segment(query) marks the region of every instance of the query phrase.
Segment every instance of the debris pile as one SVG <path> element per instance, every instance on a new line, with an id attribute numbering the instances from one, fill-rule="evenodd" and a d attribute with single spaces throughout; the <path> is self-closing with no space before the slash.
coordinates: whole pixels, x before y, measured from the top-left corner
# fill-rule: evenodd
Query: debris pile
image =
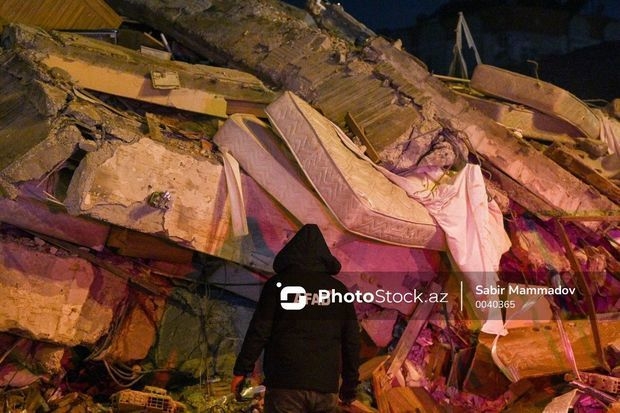
<path id="1" fill-rule="evenodd" d="M 601 411 L 618 409 L 620 378 L 620 100 L 594 108 L 553 84 L 480 63 L 469 80 L 433 76 L 418 59 L 358 23 L 338 5 L 313 4 L 311 14 L 276 1 L 200 0 L 185 4 L 159 0 L 84 1 L 102 20 L 93 29 L 77 16 L 49 24 L 45 12 L 22 15 L 0 5 L 3 27 L 0 56 L 0 394 L 0 412 L 132 411 L 261 411 L 261 371 L 257 371 L 246 400 L 234 401 L 228 389 L 235 357 L 263 282 L 271 275 L 274 256 L 303 223 L 317 223 L 342 267 L 339 279 L 363 297 L 389 293 L 391 299 L 355 303 L 364 340 L 358 400 L 350 409 L 363 412 L 448 411 Z"/>

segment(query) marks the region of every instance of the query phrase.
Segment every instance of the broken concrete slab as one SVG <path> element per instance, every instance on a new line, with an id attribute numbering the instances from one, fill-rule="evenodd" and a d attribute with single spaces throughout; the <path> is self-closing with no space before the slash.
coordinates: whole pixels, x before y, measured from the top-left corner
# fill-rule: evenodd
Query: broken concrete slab
<path id="1" fill-rule="evenodd" d="M 96 152 L 88 153 L 77 169 L 68 189 L 65 204 L 69 212 L 76 215 L 82 214 L 144 233 L 164 236 L 186 247 L 218 256 L 228 236 L 230 221 L 229 208 L 223 176 L 222 166 L 215 160 L 177 152 L 145 137 L 133 144 L 109 145 Z M 148 204 L 149 197 L 158 192 L 168 192 L 171 197 L 170 206 L 161 208 Z M 152 159 L 158 159 L 154 165 Z"/>
<path id="2" fill-rule="evenodd" d="M 547 142 L 559 142 L 574 143 L 576 138 L 580 138 L 584 135 L 568 122 L 535 110 L 522 106 L 487 98 L 482 98 L 472 94 L 458 93 L 463 97 L 474 107 L 501 124 L 507 127 L 526 138 L 531 138 Z"/>
<path id="3" fill-rule="evenodd" d="M 109 225 L 99 221 L 70 215 L 62 208 L 57 205 L 51 205 L 36 199 L 21 196 L 13 200 L 0 197 L 0 221 L 36 233 L 41 233 L 74 244 L 101 251 L 105 245 L 110 230 Z"/>
<path id="4" fill-rule="evenodd" d="M 0 331 L 20 331 L 22 335 L 38 340 L 52 342 L 65 346 L 93 345 L 107 332 L 115 316 L 119 304 L 126 298 L 127 288 L 125 281 L 119 279 L 107 271 L 96 268 L 87 261 L 79 258 L 34 250 L 16 242 L 2 240 L 0 244 L 0 294 L 3 305 L 0 309 Z"/>
<path id="5" fill-rule="evenodd" d="M 262 288 L 268 277 L 251 271 L 244 267 L 230 262 L 222 262 L 220 266 L 210 273 L 207 277 L 207 283 L 213 286 L 230 292 L 253 301 L 258 302 Z"/>
<path id="6" fill-rule="evenodd" d="M 166 61 L 139 53 L 135 51 L 72 33 L 53 32 L 53 34 L 37 31 L 27 26 L 17 25 L 8 25 L 3 35 L 6 47 L 19 50 L 27 45 L 31 51 L 28 58 L 50 71 L 60 72 L 78 87 L 184 110 L 222 117 L 228 116 L 227 99 L 252 104 L 268 104 L 273 98 L 273 93 L 254 77 L 246 73 L 230 69 L 200 65 L 195 65 L 174 61 Z M 178 79 L 178 84 L 170 87 L 158 87 L 156 81 L 169 72 Z"/>
<path id="7" fill-rule="evenodd" d="M 393 143 L 408 139 L 413 128 L 423 132 L 443 126 L 468 141 L 481 157 L 526 189 L 523 193 L 534 193 L 543 203 L 538 213 L 557 209 L 562 214 L 584 214 L 617 210 L 617 205 L 599 194 L 592 193 L 591 188 L 545 157 L 525 142 L 516 142 L 506 128 L 474 110 L 464 100 L 453 93 L 412 56 L 379 37 L 372 39 L 361 55 L 353 45 L 318 30 L 281 3 L 237 2 L 213 1 L 201 8 L 199 15 L 190 10 L 174 14 L 158 0 L 109 1 L 115 9 L 128 16 L 135 16 L 173 37 L 180 39 L 194 50 L 220 64 L 252 70 L 261 78 L 292 90 L 323 111 L 326 116 L 340 126 L 344 126 L 346 113 L 352 113 L 381 157 L 384 149 Z M 291 44 L 315 35 L 317 43 L 305 43 L 304 54 L 297 52 L 290 65 L 282 63 L 290 61 L 268 58 L 280 54 L 290 55 Z M 374 109 L 362 117 L 358 113 L 370 104 Z M 301 73 L 322 75 L 298 77 Z M 513 191 L 513 196 L 521 195 L 520 191 Z M 289 83 L 285 79 L 297 79 Z M 235 22 L 233 31 L 230 22 Z"/>
<path id="8" fill-rule="evenodd" d="M 2 56 L 2 63 L 0 71 L 0 107 L 2 111 L 2 128 L 0 128 L 0 169 L 4 177 L 12 181 L 21 181 L 39 178 L 71 155 L 81 135 L 73 125 L 62 123 L 55 116 L 65 104 L 68 94 L 61 89 L 38 80 L 38 74 L 20 58 L 11 53 L 7 53 Z M 28 86 L 24 86 L 23 82 L 27 82 Z"/>

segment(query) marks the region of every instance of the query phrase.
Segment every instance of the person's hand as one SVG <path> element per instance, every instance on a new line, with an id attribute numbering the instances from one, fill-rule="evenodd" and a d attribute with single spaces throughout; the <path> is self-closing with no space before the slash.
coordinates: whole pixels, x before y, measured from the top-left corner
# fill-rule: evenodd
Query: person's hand
<path id="1" fill-rule="evenodd" d="M 235 395 L 237 399 L 239 399 L 241 395 L 241 387 L 245 378 L 245 376 L 241 375 L 235 375 L 232 380 L 231 383 L 231 392 Z"/>
<path id="2" fill-rule="evenodd" d="M 350 405 L 356 398 L 357 394 L 356 387 L 346 386 L 348 385 L 342 385 L 339 392 L 339 397 L 342 404 L 346 406 Z"/>
<path id="3" fill-rule="evenodd" d="M 339 411 L 342 413 L 354 413 L 358 411 L 359 410 L 356 410 L 352 404 L 345 405 L 341 403 L 340 403 L 339 407 Z"/>

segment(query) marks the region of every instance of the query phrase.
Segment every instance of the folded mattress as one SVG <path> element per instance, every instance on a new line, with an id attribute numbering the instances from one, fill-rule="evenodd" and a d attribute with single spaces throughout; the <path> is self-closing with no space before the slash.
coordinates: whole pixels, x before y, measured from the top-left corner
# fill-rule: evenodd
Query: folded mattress
<path id="1" fill-rule="evenodd" d="M 334 222 L 330 212 L 312 190 L 285 144 L 273 131 L 268 124 L 262 121 L 255 116 L 247 114 L 232 114 L 214 136 L 214 141 L 221 151 L 229 151 L 239 163 L 242 169 L 249 175 L 266 191 L 300 222 L 304 223 L 311 222 L 323 227 L 329 226 Z"/>
<path id="2" fill-rule="evenodd" d="M 570 123 L 578 129 L 588 138 L 595 139 L 599 137 L 600 129 L 600 122 L 594 113 L 586 104 L 567 91 L 552 84 L 527 76 L 489 65 L 479 64 L 474 70 L 470 83 L 470 87 L 485 94 L 522 104 L 538 110 L 549 115 L 561 118 Z"/>
<path id="3" fill-rule="evenodd" d="M 436 222 L 423 205 L 408 196 L 403 189 L 390 181 L 372 166 L 369 161 L 361 159 L 345 146 L 338 135 L 335 125 L 299 97 L 290 92 L 285 92 L 265 109 L 273 128 L 284 141 L 304 173 L 320 197 L 339 222 L 350 232 L 383 242 L 405 246 L 439 250 L 445 250 L 445 235 Z"/>

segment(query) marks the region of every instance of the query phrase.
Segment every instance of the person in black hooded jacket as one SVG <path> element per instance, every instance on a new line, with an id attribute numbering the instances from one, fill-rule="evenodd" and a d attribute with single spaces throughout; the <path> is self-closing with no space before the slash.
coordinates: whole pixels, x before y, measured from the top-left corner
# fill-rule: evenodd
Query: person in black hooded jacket
<path id="1" fill-rule="evenodd" d="M 333 277 L 341 270 L 341 264 L 331 253 L 319 228 L 314 224 L 305 224 L 276 256 L 273 265 L 276 274 L 265 283 L 233 370 L 232 391 L 237 393 L 244 378 L 252 372 L 256 361 L 264 349 L 263 363 L 264 383 L 267 389 L 265 396 L 265 413 L 338 412 L 338 395 L 343 403 L 348 404 L 353 401 L 358 383 L 358 374 L 360 345 L 359 326 L 353 305 L 337 298 L 331 302 L 319 299 L 319 290 L 344 294 L 348 292 L 344 284 Z M 288 294 L 292 289 L 282 290 L 287 287 L 293 287 L 294 292 L 306 291 L 306 306 L 302 295 Z M 289 302 L 297 309 L 285 309 Z"/>

